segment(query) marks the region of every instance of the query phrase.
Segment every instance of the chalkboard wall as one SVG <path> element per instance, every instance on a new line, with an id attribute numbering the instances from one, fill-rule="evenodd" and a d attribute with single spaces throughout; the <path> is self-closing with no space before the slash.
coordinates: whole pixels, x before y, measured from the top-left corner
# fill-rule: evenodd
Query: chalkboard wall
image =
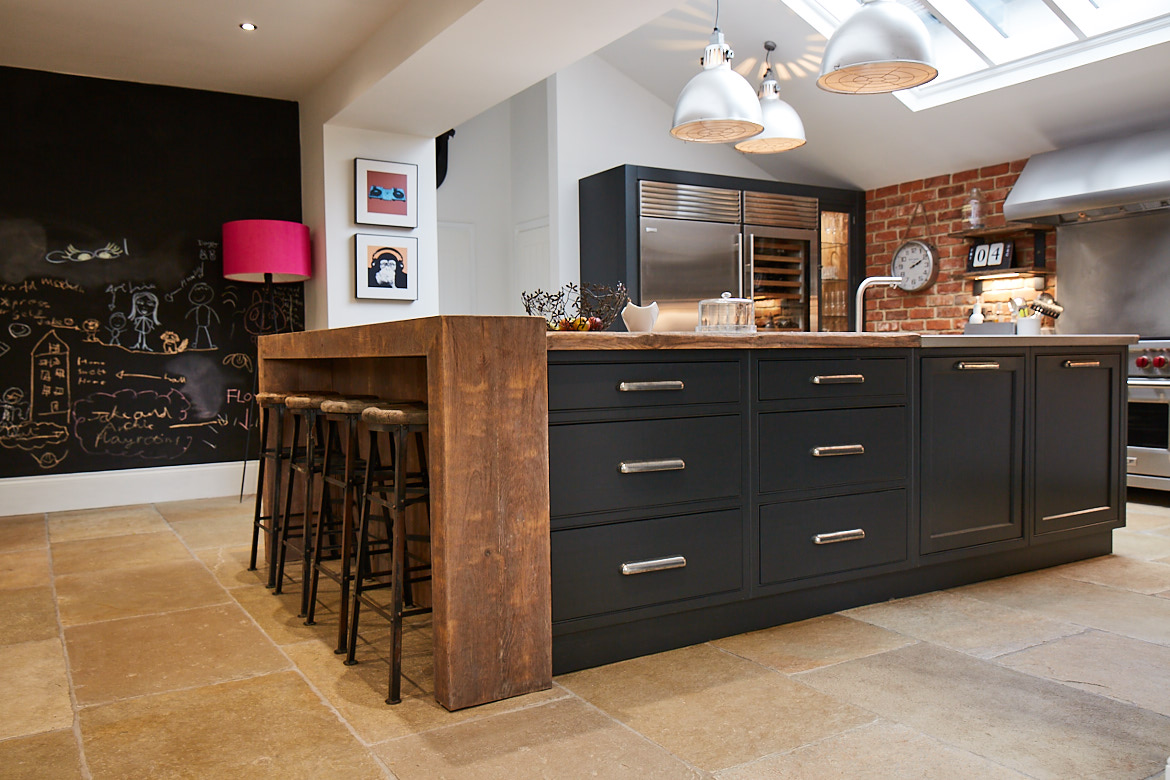
<path id="1" fill-rule="evenodd" d="M 260 328 L 261 286 L 223 281 L 220 245 L 222 223 L 238 219 L 301 220 L 298 106 L 291 102 L 0 68 L 5 118 L 0 131 L 0 477 L 230 461 L 243 458 L 255 367 L 255 337 Z M 302 285 L 278 285 L 278 327 L 303 328 Z"/>

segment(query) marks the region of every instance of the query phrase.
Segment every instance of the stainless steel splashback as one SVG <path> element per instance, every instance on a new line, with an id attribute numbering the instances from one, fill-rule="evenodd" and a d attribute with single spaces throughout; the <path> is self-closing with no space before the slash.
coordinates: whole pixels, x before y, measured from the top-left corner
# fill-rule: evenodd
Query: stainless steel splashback
<path id="1" fill-rule="evenodd" d="M 1056 322 L 1058 333 L 1138 333 L 1143 339 L 1170 338 L 1170 212 L 1157 212 L 1120 220 L 1066 225 L 1057 228 L 1058 287 L 1056 296 L 1066 310 Z"/>

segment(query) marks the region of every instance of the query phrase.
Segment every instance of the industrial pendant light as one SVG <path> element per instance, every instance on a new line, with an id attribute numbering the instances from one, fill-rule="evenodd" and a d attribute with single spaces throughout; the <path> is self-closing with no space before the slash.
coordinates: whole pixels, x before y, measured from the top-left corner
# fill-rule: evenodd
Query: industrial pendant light
<path id="1" fill-rule="evenodd" d="M 893 0 L 868 0 L 849 17 L 832 35 L 826 46 L 817 85 L 826 91 L 853 94 L 885 93 L 918 86 L 935 78 L 939 72 L 934 65 L 930 35 L 923 21 L 909 8 Z"/>
<path id="2" fill-rule="evenodd" d="M 778 153 L 796 148 L 807 143 L 802 121 L 793 107 L 778 97 L 779 87 L 770 62 L 771 53 L 777 48 L 773 41 L 767 41 L 763 44 L 767 52 L 765 58 L 766 68 L 760 90 L 759 100 L 763 116 L 764 130 L 757 135 L 737 143 L 734 147 L 741 152 L 761 154 Z"/>
<path id="3" fill-rule="evenodd" d="M 761 108 L 755 92 L 747 81 L 729 66 L 735 54 L 726 43 L 718 25 L 719 5 L 717 0 L 715 26 L 701 61 L 703 70 L 688 82 L 677 99 L 671 133 L 682 140 L 710 143 L 735 142 L 758 134 L 763 128 Z"/>

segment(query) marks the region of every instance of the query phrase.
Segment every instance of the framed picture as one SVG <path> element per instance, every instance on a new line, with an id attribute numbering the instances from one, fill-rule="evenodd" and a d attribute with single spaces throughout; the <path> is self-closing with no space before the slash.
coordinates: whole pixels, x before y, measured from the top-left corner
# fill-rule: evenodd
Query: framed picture
<path id="1" fill-rule="evenodd" d="M 412 228 L 417 227 L 417 165 L 402 163 L 386 162 L 357 158 L 355 162 L 355 223 L 362 224 Z"/>
<path id="2" fill-rule="evenodd" d="M 418 300 L 417 279 L 418 275 L 417 260 L 418 239 L 406 236 L 355 234 L 355 265 L 356 297 L 360 299 Z"/>

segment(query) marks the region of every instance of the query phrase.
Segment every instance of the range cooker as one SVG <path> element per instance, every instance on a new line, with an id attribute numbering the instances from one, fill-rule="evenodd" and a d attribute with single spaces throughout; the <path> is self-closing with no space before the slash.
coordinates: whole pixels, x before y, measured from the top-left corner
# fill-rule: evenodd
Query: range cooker
<path id="1" fill-rule="evenodd" d="M 1128 376 L 1128 440 L 1127 457 L 1128 485 L 1170 491 L 1170 340 L 1142 340 L 1130 346 Z"/>

